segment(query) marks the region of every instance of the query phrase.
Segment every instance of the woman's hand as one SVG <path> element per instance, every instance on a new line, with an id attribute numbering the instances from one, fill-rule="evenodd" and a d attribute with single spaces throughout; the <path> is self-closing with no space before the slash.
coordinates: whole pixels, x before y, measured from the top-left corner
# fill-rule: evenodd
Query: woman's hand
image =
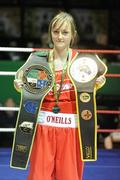
<path id="1" fill-rule="evenodd" d="M 101 88 L 104 84 L 106 80 L 106 79 L 104 75 L 99 76 L 96 80 L 96 83 L 97 89 Z"/>
<path id="2" fill-rule="evenodd" d="M 20 91 L 21 91 L 21 90 L 23 86 L 23 81 L 20 79 L 15 79 L 14 81 L 14 85 L 17 90 Z"/>
<path id="3" fill-rule="evenodd" d="M 96 81 L 96 84 L 103 84 L 104 83 L 106 79 L 105 76 L 101 75 L 103 76 L 98 77 Z"/>

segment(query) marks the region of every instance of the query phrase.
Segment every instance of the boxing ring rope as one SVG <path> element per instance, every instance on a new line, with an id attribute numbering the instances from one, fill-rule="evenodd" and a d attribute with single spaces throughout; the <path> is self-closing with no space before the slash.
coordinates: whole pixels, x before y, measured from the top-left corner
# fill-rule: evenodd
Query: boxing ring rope
<path id="1" fill-rule="evenodd" d="M 0 47 L 0 51 L 6 52 L 10 51 L 8 52 L 31 52 L 35 51 L 42 50 L 42 48 L 28 48 L 22 47 L 24 48 L 20 47 Z M 77 49 L 78 52 L 89 53 L 104 54 L 120 54 L 120 50 L 105 50 L 101 49 L 103 50 L 93 49 Z M 45 50 L 44 48 L 43 50 Z"/>
<path id="2" fill-rule="evenodd" d="M 19 107 L 0 107 L 0 111 L 19 111 Z"/>
<path id="3" fill-rule="evenodd" d="M 24 48 L 18 47 L 0 47 L 0 51 L 7 52 L 28 52 L 30 53 L 34 51 L 42 50 L 41 48 L 26 48 L 22 47 Z M 93 49 L 95 50 L 91 49 L 78 49 L 76 50 L 82 53 L 88 53 L 105 54 L 120 54 L 120 50 L 103 50 Z M 97 110 L 97 113 L 104 114 L 120 114 L 120 110 Z M 98 129 L 97 132 L 98 132 L 107 133 L 105 132 L 114 133 L 112 132 L 120 133 L 120 129 Z M 0 107 L 0 111 L 19 111 L 19 107 Z M 0 76 L 14 76 L 16 72 L 8 71 L 0 71 Z M 14 132 L 15 130 L 15 128 L 0 128 L 0 132 Z M 111 78 L 111 77 L 114 78 L 119 78 L 120 76 L 120 74 L 106 74 L 106 77 Z M 44 50 L 46 49 L 42 49 Z"/>
<path id="4" fill-rule="evenodd" d="M 0 75 L 9 76 L 13 76 L 17 73 L 15 72 L 3 71 L 0 71 Z"/>
<path id="5" fill-rule="evenodd" d="M 9 76 L 14 76 L 16 72 L 2 71 L 0 71 L 0 75 Z M 120 74 L 106 74 L 106 77 L 120 77 Z"/>

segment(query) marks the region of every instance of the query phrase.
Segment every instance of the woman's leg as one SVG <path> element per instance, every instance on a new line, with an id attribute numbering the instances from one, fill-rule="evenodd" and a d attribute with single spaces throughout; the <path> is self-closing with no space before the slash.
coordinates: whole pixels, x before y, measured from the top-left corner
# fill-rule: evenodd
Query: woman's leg
<path id="1" fill-rule="evenodd" d="M 78 130 L 73 128 L 68 129 L 64 129 L 64 127 L 62 130 L 58 129 L 57 134 L 57 143 L 56 160 L 56 174 L 57 180 L 82 180 L 83 173 L 83 169 L 84 165 L 81 159 L 80 148 L 78 134 Z"/>
<path id="2" fill-rule="evenodd" d="M 28 177 L 28 180 L 54 180 L 54 163 L 56 147 L 55 132 L 53 127 L 42 126 L 38 125 L 38 126 L 34 142 L 31 155 L 30 162 L 30 169 Z"/>

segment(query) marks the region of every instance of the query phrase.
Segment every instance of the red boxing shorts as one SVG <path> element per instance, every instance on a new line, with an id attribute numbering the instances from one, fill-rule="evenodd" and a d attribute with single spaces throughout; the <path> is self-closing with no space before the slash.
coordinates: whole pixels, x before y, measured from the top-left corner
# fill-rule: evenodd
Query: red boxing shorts
<path id="1" fill-rule="evenodd" d="M 79 138 L 76 120 L 76 114 L 66 114 L 62 113 L 56 114 L 49 112 L 41 111 L 38 118 L 38 124 L 34 142 L 31 155 L 30 162 L 30 170 L 28 178 L 28 180 L 82 180 L 83 170 L 84 163 L 82 162 L 81 157 L 80 151 Z"/>

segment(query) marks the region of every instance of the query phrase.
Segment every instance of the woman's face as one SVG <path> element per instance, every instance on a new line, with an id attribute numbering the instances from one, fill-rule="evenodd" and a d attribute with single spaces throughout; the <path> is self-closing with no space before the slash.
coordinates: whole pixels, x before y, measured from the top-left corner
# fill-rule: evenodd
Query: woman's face
<path id="1" fill-rule="evenodd" d="M 51 33 L 52 40 L 54 45 L 54 48 L 56 48 L 60 50 L 60 49 L 64 49 L 69 48 L 71 42 L 72 36 L 71 27 L 70 23 L 65 22 L 62 26 L 59 27 L 57 24 L 56 26 L 52 28 Z"/>

